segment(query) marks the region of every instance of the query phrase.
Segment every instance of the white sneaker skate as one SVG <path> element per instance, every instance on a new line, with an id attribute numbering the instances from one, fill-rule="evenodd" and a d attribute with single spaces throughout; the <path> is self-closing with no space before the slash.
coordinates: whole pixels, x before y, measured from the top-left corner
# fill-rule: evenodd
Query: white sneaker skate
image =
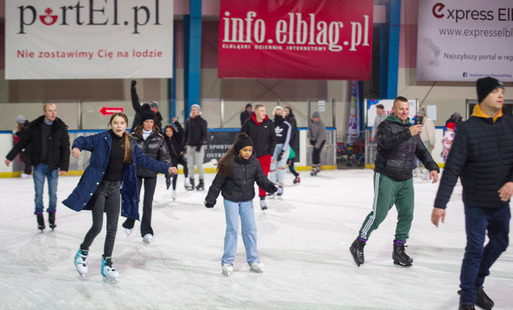
<path id="1" fill-rule="evenodd" d="M 143 240 L 144 242 L 149 244 L 149 242 L 150 244 L 153 238 L 153 235 L 151 234 L 147 234 L 143 236 Z"/>
<path id="2" fill-rule="evenodd" d="M 191 186 L 191 184 L 189 180 L 189 178 L 185 178 L 184 185 L 185 189 L 190 189 L 194 186 Z"/>
<path id="3" fill-rule="evenodd" d="M 266 203 L 266 199 L 260 199 L 260 206 L 263 211 L 267 210 L 268 208 Z"/>
<path id="4" fill-rule="evenodd" d="M 104 279 L 108 281 L 115 282 L 117 282 L 119 277 L 119 273 L 115 268 L 108 266 L 106 260 L 105 260 L 102 255 L 102 262 L 101 273 Z"/>
<path id="5" fill-rule="evenodd" d="M 256 261 L 250 264 L 250 271 L 253 272 L 258 273 L 262 273 L 263 271 L 263 263 Z"/>
<path id="6" fill-rule="evenodd" d="M 134 229 L 125 228 L 125 233 L 127 236 L 128 237 L 129 237 L 133 230 Z"/>
<path id="7" fill-rule="evenodd" d="M 32 178 L 32 175 L 23 173 L 21 175 L 22 180 L 23 179 L 28 179 Z"/>
<path id="8" fill-rule="evenodd" d="M 86 260 L 88 255 L 83 255 L 81 249 L 79 249 L 75 256 L 74 263 L 75 261 L 75 266 L 81 278 L 84 278 L 88 271 L 88 261 Z"/>
<path id="9" fill-rule="evenodd" d="M 176 200 L 177 196 L 177 194 L 176 190 L 173 190 L 172 193 L 172 199 L 175 200 Z"/>
<path id="10" fill-rule="evenodd" d="M 278 187 L 277 194 L 276 192 L 277 196 L 282 196 L 283 194 L 283 187 L 284 186 L 280 185 Z"/>
<path id="11" fill-rule="evenodd" d="M 223 264 L 222 267 L 222 274 L 226 276 L 229 276 L 233 270 L 233 266 L 230 264 Z"/>

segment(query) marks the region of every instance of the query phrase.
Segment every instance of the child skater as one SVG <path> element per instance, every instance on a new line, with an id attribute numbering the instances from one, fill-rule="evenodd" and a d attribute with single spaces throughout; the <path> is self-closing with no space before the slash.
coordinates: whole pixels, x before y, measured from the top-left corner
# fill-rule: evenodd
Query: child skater
<path id="1" fill-rule="evenodd" d="M 176 167 L 172 167 L 148 157 L 138 148 L 132 138 L 126 131 L 128 124 L 127 116 L 123 113 L 115 113 L 111 116 L 109 124 L 113 129 L 95 135 L 84 137 L 79 137 L 74 140 L 72 147 L 72 156 L 79 158 L 81 150 L 87 150 L 91 152 L 90 163 L 86 169 L 77 186 L 63 204 L 76 211 L 86 210 L 92 210 L 93 220 L 92 225 L 85 237 L 75 257 L 75 265 L 80 275 L 84 278 L 88 270 L 88 251 L 93 241 L 102 229 L 103 214 L 105 211 L 107 220 L 106 229 L 106 236 L 102 258 L 101 273 L 104 278 L 111 281 L 117 281 L 119 274 L 117 270 L 112 267 L 112 256 L 120 211 L 122 216 L 135 219 L 139 219 L 138 208 L 137 169 L 138 165 L 150 170 L 166 174 L 177 174 Z"/>
<path id="2" fill-rule="evenodd" d="M 226 231 L 224 241 L 224 251 L 221 263 L 223 275 L 228 276 L 232 273 L 237 246 L 239 215 L 241 220 L 242 237 L 246 252 L 246 258 L 252 272 L 261 273 L 263 266 L 258 256 L 256 233 L 256 226 L 253 205 L 253 198 L 255 197 L 254 184 L 256 180 L 257 185 L 267 192 L 273 193 L 277 191 L 277 187 L 266 177 L 260 164 L 253 153 L 253 141 L 246 133 L 239 133 L 233 145 L 220 160 L 217 167 L 218 171 L 210 187 L 204 203 L 207 208 L 213 207 L 220 192 L 224 198 L 224 202 L 226 222 Z"/>

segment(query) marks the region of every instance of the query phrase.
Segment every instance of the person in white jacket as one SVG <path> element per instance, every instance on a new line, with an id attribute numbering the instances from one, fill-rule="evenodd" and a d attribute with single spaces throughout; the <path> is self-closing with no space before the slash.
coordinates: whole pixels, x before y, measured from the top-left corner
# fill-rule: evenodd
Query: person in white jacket
<path id="1" fill-rule="evenodd" d="M 417 110 L 417 115 L 423 117 L 422 126 L 422 130 L 420 134 L 420 138 L 429 152 L 431 154 L 435 147 L 436 138 L 435 135 L 435 126 L 433 120 L 427 117 L 426 108 L 422 107 Z M 415 161 L 417 168 L 413 172 L 413 176 L 420 176 L 424 179 L 429 179 L 429 172 L 423 168 L 422 164 L 416 157 Z"/>

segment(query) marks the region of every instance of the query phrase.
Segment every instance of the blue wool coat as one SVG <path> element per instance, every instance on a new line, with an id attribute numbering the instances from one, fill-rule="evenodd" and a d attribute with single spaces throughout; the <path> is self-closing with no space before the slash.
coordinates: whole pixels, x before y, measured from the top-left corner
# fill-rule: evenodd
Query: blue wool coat
<path id="1" fill-rule="evenodd" d="M 91 136 L 76 138 L 73 142 L 72 148 L 77 148 L 81 150 L 87 150 L 91 152 L 90 162 L 76 187 L 63 204 L 76 211 L 80 211 L 86 209 L 91 209 L 90 201 L 104 176 L 109 161 L 112 143 L 112 131 L 110 130 Z M 167 174 L 169 166 L 161 162 L 155 160 L 148 157 L 137 147 L 136 143 L 132 139 L 131 143 L 132 151 L 132 163 L 124 165 L 122 181 L 121 196 L 122 203 L 121 208 L 121 215 L 128 218 L 139 219 L 138 206 L 139 198 L 138 184 L 136 172 L 138 165 L 150 170 L 162 173 Z"/>

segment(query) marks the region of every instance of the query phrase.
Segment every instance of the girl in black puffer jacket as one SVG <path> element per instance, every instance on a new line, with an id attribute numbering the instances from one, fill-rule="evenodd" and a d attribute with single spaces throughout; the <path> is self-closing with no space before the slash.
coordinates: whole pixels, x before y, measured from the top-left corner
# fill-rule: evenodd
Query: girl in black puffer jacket
<path id="1" fill-rule="evenodd" d="M 134 140 L 141 151 L 146 155 L 151 158 L 165 163 L 171 166 L 171 159 L 164 138 L 160 133 L 160 129 L 155 123 L 155 114 L 149 109 L 142 111 L 141 117 L 142 119 L 142 124 L 138 126 L 132 135 Z M 150 243 L 154 234 L 151 226 L 152 204 L 157 181 L 157 173 L 146 169 L 142 167 L 137 167 L 138 190 L 140 194 L 144 179 L 143 213 L 140 230 L 144 242 Z M 122 224 L 128 237 L 131 233 L 135 223 L 134 219 L 129 218 Z"/>
<path id="2" fill-rule="evenodd" d="M 273 193 L 277 191 L 277 187 L 266 177 L 260 164 L 253 153 L 253 143 L 250 137 L 244 133 L 239 133 L 231 149 L 220 159 L 217 172 L 204 203 L 207 208 L 213 207 L 220 192 L 224 198 L 224 202 L 226 218 L 226 232 L 224 240 L 224 253 L 222 259 L 222 273 L 227 276 L 233 271 L 233 262 L 236 253 L 239 215 L 241 220 L 243 242 L 246 250 L 247 261 L 250 267 L 250 271 L 261 273 L 263 265 L 260 261 L 256 245 L 256 226 L 252 201 L 255 196 L 254 184 L 255 182 L 263 189 L 268 192 Z"/>

